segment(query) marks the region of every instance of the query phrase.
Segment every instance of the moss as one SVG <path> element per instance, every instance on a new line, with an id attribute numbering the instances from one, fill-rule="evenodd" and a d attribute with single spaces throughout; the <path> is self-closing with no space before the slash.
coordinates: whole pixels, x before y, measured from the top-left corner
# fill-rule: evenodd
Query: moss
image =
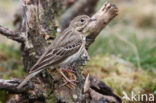
<path id="1" fill-rule="evenodd" d="M 122 96 L 122 91 L 124 91 L 128 93 L 131 93 L 131 91 L 138 92 L 149 92 L 153 93 L 156 89 L 156 80 L 152 78 L 156 78 L 156 75 L 150 71 L 144 70 L 138 70 L 130 63 L 129 62 L 122 59 L 118 57 L 110 55 L 97 55 L 93 57 L 92 57 L 90 61 L 86 67 L 85 67 L 83 72 L 85 73 L 89 73 L 93 75 L 98 76 L 103 81 L 107 84 L 114 89 L 115 92 Z"/>
<path id="2" fill-rule="evenodd" d="M 46 103 L 56 103 L 56 101 L 57 103 L 56 98 L 54 93 L 51 94 L 51 96 L 50 94 L 46 100 Z"/>
<path id="3" fill-rule="evenodd" d="M 0 103 L 5 103 L 7 100 L 9 95 L 8 95 L 6 91 L 0 91 Z"/>

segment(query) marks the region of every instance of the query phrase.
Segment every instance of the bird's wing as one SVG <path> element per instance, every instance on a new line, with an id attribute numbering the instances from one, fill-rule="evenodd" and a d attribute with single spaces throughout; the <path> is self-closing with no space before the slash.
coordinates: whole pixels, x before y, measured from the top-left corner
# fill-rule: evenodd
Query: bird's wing
<path id="1" fill-rule="evenodd" d="M 30 72 L 31 73 L 38 71 L 44 68 L 45 67 L 50 66 L 50 65 L 54 66 L 65 60 L 67 58 L 77 52 L 80 48 L 82 44 L 82 40 L 81 35 L 83 35 L 78 33 L 80 32 L 68 31 L 68 33 L 64 34 L 60 34 L 60 36 L 53 41 L 53 42 L 48 48 L 45 52 L 36 63 L 31 69 Z"/>

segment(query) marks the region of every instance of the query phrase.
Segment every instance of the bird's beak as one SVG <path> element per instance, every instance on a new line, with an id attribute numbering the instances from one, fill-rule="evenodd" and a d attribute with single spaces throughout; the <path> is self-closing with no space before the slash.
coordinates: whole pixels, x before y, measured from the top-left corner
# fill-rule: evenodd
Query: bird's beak
<path id="1" fill-rule="evenodd" d="M 90 22 L 95 21 L 97 20 L 95 18 L 91 18 L 90 21 Z"/>

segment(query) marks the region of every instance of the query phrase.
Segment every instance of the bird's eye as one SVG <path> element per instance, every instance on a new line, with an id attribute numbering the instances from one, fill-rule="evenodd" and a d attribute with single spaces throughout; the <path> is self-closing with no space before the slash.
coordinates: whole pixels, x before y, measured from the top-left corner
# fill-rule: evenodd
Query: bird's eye
<path id="1" fill-rule="evenodd" d="M 82 19 L 79 21 L 83 22 L 86 20 Z"/>

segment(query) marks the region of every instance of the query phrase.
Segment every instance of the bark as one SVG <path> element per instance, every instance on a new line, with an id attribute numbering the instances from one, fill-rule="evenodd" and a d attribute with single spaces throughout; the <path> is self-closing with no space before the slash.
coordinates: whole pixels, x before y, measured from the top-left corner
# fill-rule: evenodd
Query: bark
<path id="1" fill-rule="evenodd" d="M 94 41 L 103 28 L 105 28 L 105 27 L 112 19 L 118 15 L 118 8 L 113 4 L 108 3 L 104 4 L 98 12 L 91 17 L 97 20 L 94 22 L 92 22 L 87 26 L 85 31 L 87 35 L 87 42 L 86 47 L 88 48 Z"/>
<path id="2" fill-rule="evenodd" d="M 4 90 L 14 93 L 24 93 L 25 92 L 23 88 L 23 90 L 18 90 L 16 89 L 17 85 L 22 81 L 18 80 L 6 80 L 0 79 L 0 90 Z"/>
<path id="3" fill-rule="evenodd" d="M 26 37 L 22 32 L 18 32 L 10 30 L 7 28 L 0 25 L 0 34 L 1 34 L 13 40 L 20 42 L 24 42 L 26 38 Z"/>
<path id="4" fill-rule="evenodd" d="M 0 90 L 4 90 L 11 91 L 16 94 L 21 94 L 16 96 L 16 98 L 11 98 L 7 103 L 26 103 L 30 102 L 41 103 L 45 102 L 50 103 L 88 103 L 86 102 L 95 103 L 99 102 L 106 103 L 113 102 L 120 103 L 121 99 L 116 95 L 113 92 L 108 86 L 95 77 L 89 76 L 88 75 L 86 79 L 81 72 L 81 70 L 78 66 L 74 67 L 76 78 L 72 75 L 67 75 L 77 81 L 75 87 L 69 84 L 65 86 L 59 87 L 65 82 L 61 75 L 56 70 L 52 70 L 48 69 L 39 74 L 34 78 L 20 90 L 14 88 L 21 82 L 18 80 L 11 80 L 7 81 L 3 80 L 0 80 L 0 86 L 1 86 Z M 26 40 L 20 39 L 22 40 L 21 45 L 21 49 L 23 61 L 23 66 L 25 71 L 28 72 L 31 67 L 44 52 L 47 47 L 56 36 L 56 31 L 57 27 L 55 22 L 58 8 L 57 4 L 59 4 L 58 0 L 23 0 L 23 5 L 22 3 L 24 14 L 23 12 L 22 22 L 20 30 L 24 36 Z M 116 16 L 118 11 L 116 6 L 107 2 L 97 13 L 92 16 L 97 20 L 95 22 L 88 24 L 88 25 L 84 32 L 86 32 L 87 36 L 87 42 L 86 49 L 93 43 L 95 39 L 103 28 Z M 16 35 L 8 30 L 8 32 L 1 32 L 2 34 L 6 34 L 9 32 L 12 37 L 21 36 L 21 34 Z"/>

